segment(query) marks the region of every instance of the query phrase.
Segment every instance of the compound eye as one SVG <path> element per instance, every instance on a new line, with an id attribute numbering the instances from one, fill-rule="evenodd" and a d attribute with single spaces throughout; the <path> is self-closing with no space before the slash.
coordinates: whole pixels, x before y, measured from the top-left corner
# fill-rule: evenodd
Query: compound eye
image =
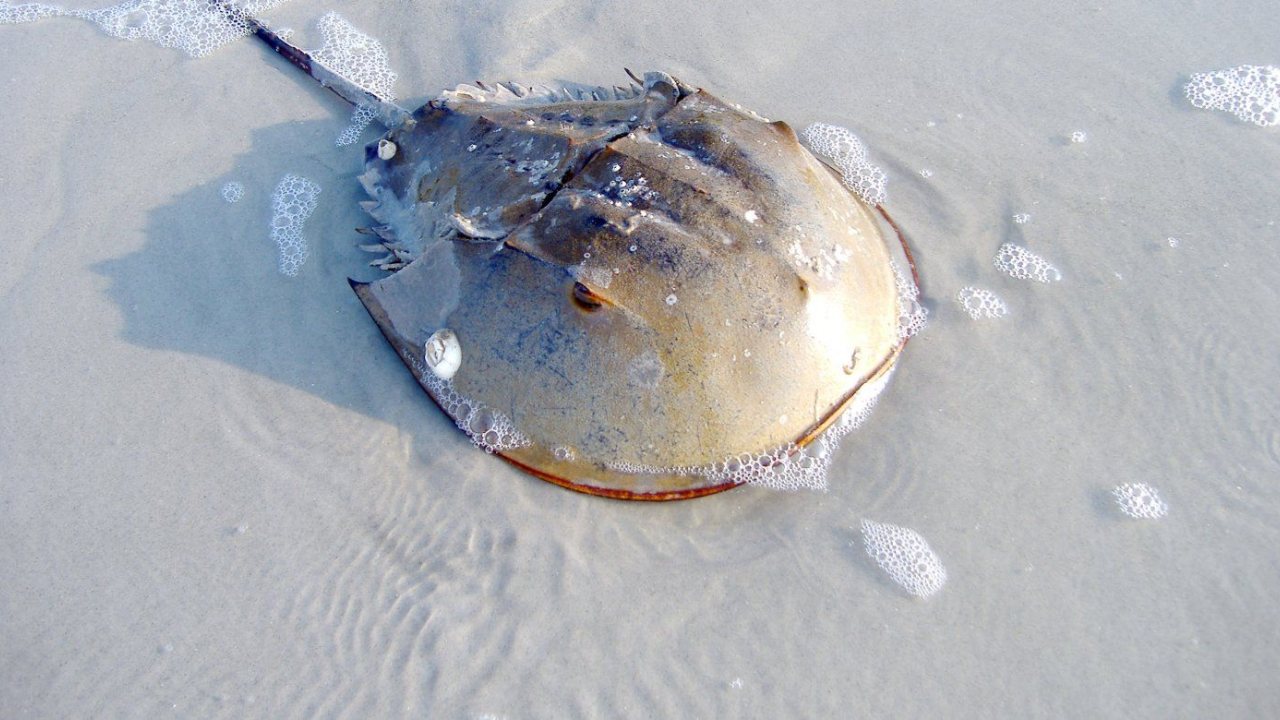
<path id="1" fill-rule="evenodd" d="M 582 310 L 593 311 L 598 309 L 604 305 L 605 300 L 581 282 L 575 282 L 573 287 L 572 294 L 573 300 Z"/>

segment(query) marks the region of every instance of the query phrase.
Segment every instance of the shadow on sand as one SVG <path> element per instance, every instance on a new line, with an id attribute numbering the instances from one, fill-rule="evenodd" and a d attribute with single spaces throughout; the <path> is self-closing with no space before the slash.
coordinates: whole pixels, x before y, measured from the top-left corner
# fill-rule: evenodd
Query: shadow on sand
<path id="1" fill-rule="evenodd" d="M 184 193 L 149 215 L 146 245 L 137 252 L 97 264 L 92 270 L 109 279 L 108 295 L 118 306 L 125 321 L 122 338 L 139 346 L 209 357 L 312 393 L 336 405 L 388 421 L 397 402 L 387 402 L 388 392 L 416 403 L 428 402 L 349 288 L 347 277 L 372 280 L 381 274 L 366 264 L 371 257 L 356 247 L 363 238 L 353 229 L 369 222 L 357 203 L 366 198 L 355 179 L 363 164 L 363 145 L 334 148 L 338 122 L 315 121 L 278 125 L 253 132 L 251 150 L 237 158 L 233 171 Z M 278 271 L 278 250 L 270 238 L 271 195 L 278 180 L 287 172 L 304 175 L 322 186 L 317 209 L 304 225 L 310 254 L 297 276 L 289 278 Z M 244 199 L 232 205 L 219 197 L 222 184 L 234 180 L 245 185 Z"/>

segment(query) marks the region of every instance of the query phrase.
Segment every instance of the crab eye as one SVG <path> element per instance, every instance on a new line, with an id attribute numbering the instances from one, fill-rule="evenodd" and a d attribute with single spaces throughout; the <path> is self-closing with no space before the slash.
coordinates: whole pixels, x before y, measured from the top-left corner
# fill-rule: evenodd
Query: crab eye
<path id="1" fill-rule="evenodd" d="M 580 282 L 575 282 L 573 288 L 572 294 L 573 300 L 580 308 L 589 311 L 593 311 L 599 309 L 603 304 L 603 299 L 584 284 Z"/>

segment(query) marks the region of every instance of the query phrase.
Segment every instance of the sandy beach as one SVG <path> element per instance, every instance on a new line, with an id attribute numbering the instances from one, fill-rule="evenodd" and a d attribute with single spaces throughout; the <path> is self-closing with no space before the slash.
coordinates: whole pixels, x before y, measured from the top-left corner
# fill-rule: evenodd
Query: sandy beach
<path id="1" fill-rule="evenodd" d="M 950 4 L 597 2 L 337 3 L 291 0 L 264 14 L 303 48 L 321 44 L 314 22 L 332 10 L 386 46 L 399 103 L 410 108 L 473 79 L 620 84 L 624 69 L 660 69 L 797 128 L 823 121 L 853 129 L 888 176 L 887 207 L 912 242 L 930 324 L 912 340 L 873 416 L 840 446 L 827 491 L 783 493 L 749 486 L 686 503 L 626 503 L 572 493 L 538 480 L 475 448 L 420 390 L 347 285 L 379 276 L 357 247 L 364 143 L 334 146 L 351 110 L 249 37 L 198 58 L 144 41 L 126 42 L 72 16 L 0 26 L 0 237 L 0 718 L 1061 718 L 1259 718 L 1280 716 L 1280 551 L 1280 359 L 1280 131 L 1189 104 L 1182 89 L 1194 73 L 1279 63 L 1280 12 L 1267 3 Z M 947 569 L 947 584 L 928 600 L 909 596 L 863 552 L 862 519 L 910 527 L 926 539 Z M 270 231 L 272 189 L 291 172 L 321 188 L 305 226 L 309 254 L 295 276 L 281 275 Z M 1060 283 L 1012 279 L 992 264 L 1002 243 L 1023 245 L 1061 270 Z M 1148 483 L 1169 506 L 1160 520 L 1126 518 L 1111 494 L 1120 483 Z M 964 286 L 986 287 L 1008 304 L 1007 317 L 973 321 L 955 300 Z M 225 183 L 242 183 L 243 200 L 223 201 Z"/>

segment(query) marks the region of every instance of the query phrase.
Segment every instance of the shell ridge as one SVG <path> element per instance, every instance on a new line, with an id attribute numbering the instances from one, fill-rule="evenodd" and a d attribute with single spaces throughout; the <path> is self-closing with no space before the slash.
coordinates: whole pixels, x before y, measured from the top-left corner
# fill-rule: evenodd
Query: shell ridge
<path id="1" fill-rule="evenodd" d="M 487 82 L 478 80 L 472 83 L 463 83 L 441 93 L 434 102 L 447 104 L 462 102 L 494 102 L 511 106 L 529 106 L 567 102 L 585 102 L 622 101 L 641 98 L 659 76 L 686 95 L 693 89 L 664 73 L 646 73 L 645 80 L 625 86 L 581 86 L 564 84 L 544 83 L 527 85 L 512 81 Z"/>

